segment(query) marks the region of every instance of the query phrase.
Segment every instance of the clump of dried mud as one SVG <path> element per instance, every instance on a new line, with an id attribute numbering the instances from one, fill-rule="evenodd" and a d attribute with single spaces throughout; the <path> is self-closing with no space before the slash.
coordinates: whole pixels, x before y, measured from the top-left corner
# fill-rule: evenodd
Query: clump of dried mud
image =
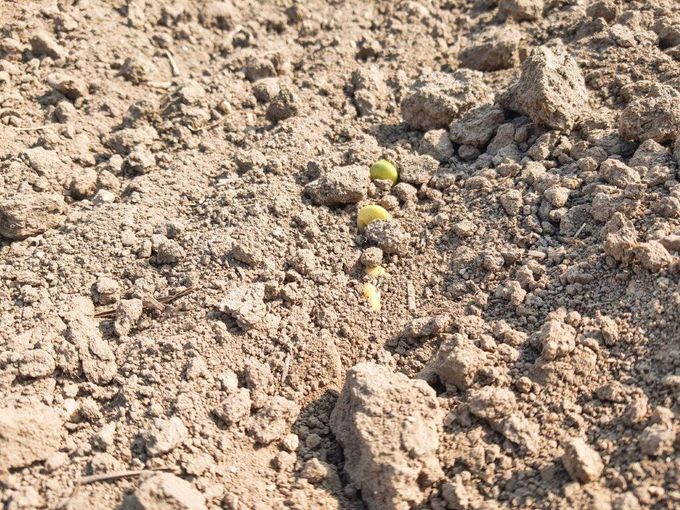
<path id="1" fill-rule="evenodd" d="M 74 0 L 5 2 L 0 3 L 0 500 L 4 508 L 269 509 L 671 508 L 680 505 L 678 447 L 680 307 L 680 15 L 675 0 L 513 0 L 369 2 L 128 1 Z M 392 216 L 358 232 L 356 210 L 367 204 L 381 204 Z M 400 182 L 369 181 L 369 166 L 382 157 L 397 165 Z M 362 291 L 369 282 L 381 293 L 381 311 L 372 311 Z"/>

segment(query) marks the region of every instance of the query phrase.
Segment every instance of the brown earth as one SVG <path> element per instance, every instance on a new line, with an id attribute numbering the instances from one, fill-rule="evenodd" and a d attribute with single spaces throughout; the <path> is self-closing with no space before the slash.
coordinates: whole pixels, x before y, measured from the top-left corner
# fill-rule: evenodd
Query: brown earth
<path id="1" fill-rule="evenodd" d="M 678 422 L 680 382 L 680 11 L 676 0 L 446 0 L 391 2 L 331 2 L 102 0 L 0 1 L 0 500 L 4 508 L 271 509 L 677 508 L 680 504 L 680 439 Z M 393 218 L 357 229 L 357 210 L 367 204 L 382 204 Z M 369 167 L 381 157 L 396 163 L 400 183 L 369 179 Z M 365 295 L 370 282 L 380 294 L 380 311 L 372 309 Z"/>

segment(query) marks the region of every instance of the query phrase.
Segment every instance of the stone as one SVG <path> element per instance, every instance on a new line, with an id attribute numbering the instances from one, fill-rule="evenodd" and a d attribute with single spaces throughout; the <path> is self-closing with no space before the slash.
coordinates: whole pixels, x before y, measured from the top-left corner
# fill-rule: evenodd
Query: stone
<path id="1" fill-rule="evenodd" d="M 45 31 L 37 31 L 30 40 L 31 46 L 31 51 L 35 57 L 49 57 L 56 60 L 63 58 L 67 55 L 67 51 L 53 38 L 51 34 Z"/>
<path id="2" fill-rule="evenodd" d="M 46 459 L 61 447 L 62 423 L 58 413 L 54 410 L 42 404 L 37 403 L 29 406 L 20 408 L 8 407 L 0 408 L 0 479 L 4 478 L 10 469 L 22 468 Z"/>
<path id="3" fill-rule="evenodd" d="M 518 413 L 513 414 L 494 423 L 493 427 L 507 439 L 523 448 L 530 453 L 534 453 L 538 451 L 540 444 L 540 426 L 535 422 Z"/>
<path id="4" fill-rule="evenodd" d="M 351 368 L 347 373 L 347 379 L 330 418 L 330 427 L 343 449 L 345 460 L 344 468 L 354 486 L 361 490 L 362 498 L 370 510 L 398 510 L 415 507 L 423 503 L 426 495 L 422 488 L 435 484 L 443 475 L 436 455 L 439 439 L 439 427 L 443 413 L 439 408 L 434 390 L 421 380 L 414 380 L 374 363 L 361 363 Z"/>
<path id="5" fill-rule="evenodd" d="M 33 378 L 41 378 L 49 376 L 53 373 L 56 368 L 56 363 L 53 356 L 48 352 L 42 349 L 32 349 L 23 353 L 17 365 L 19 373 L 22 377 Z"/>
<path id="6" fill-rule="evenodd" d="M 638 172 L 621 161 L 616 159 L 607 159 L 599 166 L 599 175 L 608 183 L 623 189 L 629 184 L 640 182 L 640 176 Z"/>
<path id="7" fill-rule="evenodd" d="M 94 296 L 97 303 L 104 305 L 110 305 L 118 301 L 120 294 L 120 284 L 114 279 L 107 276 L 100 276 L 95 283 L 94 288 Z"/>
<path id="8" fill-rule="evenodd" d="M 511 190 L 507 192 L 500 196 L 499 200 L 502 206 L 506 213 L 510 216 L 515 216 L 522 210 L 523 204 L 523 197 L 521 191 L 517 190 Z"/>
<path id="9" fill-rule="evenodd" d="M 517 405 L 515 395 L 511 390 L 504 388 L 490 386 L 486 386 L 470 392 L 469 404 L 470 412 L 474 415 L 487 420 L 493 421 L 508 416 L 516 410 Z"/>
<path id="10" fill-rule="evenodd" d="M 406 338 L 418 338 L 436 335 L 443 333 L 446 331 L 451 321 L 450 317 L 446 315 L 439 315 L 435 316 L 421 317 L 413 319 L 406 324 L 402 333 L 402 336 Z"/>
<path id="11" fill-rule="evenodd" d="M 88 93 L 88 88 L 86 83 L 79 78 L 60 72 L 49 74 L 46 80 L 49 86 L 56 91 L 62 94 L 67 98 L 73 101 L 87 95 Z"/>
<path id="12" fill-rule="evenodd" d="M 88 381 L 102 385 L 110 383 L 117 373 L 118 368 L 114 352 L 107 342 L 103 339 L 97 323 L 93 318 L 81 313 L 73 313 L 69 319 L 65 335 L 66 339 L 77 348 L 82 370 Z"/>
<path id="13" fill-rule="evenodd" d="M 247 59 L 244 68 L 244 73 L 247 79 L 252 82 L 256 82 L 263 79 L 276 77 L 278 74 L 275 66 L 271 59 L 261 56 L 254 56 Z"/>
<path id="14" fill-rule="evenodd" d="M 486 365 L 487 361 L 486 353 L 477 347 L 472 341 L 462 334 L 455 334 L 445 338 L 438 350 L 433 365 L 434 371 L 444 384 L 454 386 L 461 390 L 467 390 L 474 382 Z"/>
<path id="15" fill-rule="evenodd" d="M 360 258 L 361 264 L 366 267 L 371 267 L 376 266 L 382 263 L 383 257 L 383 252 L 380 248 L 374 247 L 368 247 L 362 251 Z"/>
<path id="16" fill-rule="evenodd" d="M 484 148 L 494 135 L 498 127 L 504 123 L 505 115 L 502 109 L 496 106 L 491 106 L 487 105 L 468 111 L 461 119 L 455 120 L 449 125 L 449 136 L 452 142 L 462 145 L 466 145 L 478 148 Z"/>
<path id="17" fill-rule="evenodd" d="M 369 116 L 384 113 L 387 108 L 390 96 L 390 90 L 386 83 L 384 74 L 377 65 L 368 65 L 357 70 L 352 73 L 352 83 L 354 103 L 360 116 Z"/>
<path id="18" fill-rule="evenodd" d="M 312 483 L 320 483 L 329 478 L 334 472 L 332 466 L 316 458 L 312 458 L 305 462 L 300 474 L 305 479 Z"/>
<path id="19" fill-rule="evenodd" d="M 639 95 L 628 104 L 621 114 L 619 121 L 619 132 L 623 139 L 643 142 L 651 139 L 658 143 L 671 142 L 677 139 L 680 128 L 680 92 L 669 86 L 660 84 L 654 84 L 648 93 Z"/>
<path id="20" fill-rule="evenodd" d="M 506 18 L 513 19 L 517 21 L 534 21 L 543 18 L 544 0 L 500 0 L 498 11 L 500 16 Z"/>
<path id="21" fill-rule="evenodd" d="M 141 53 L 138 53 L 126 58 L 120 68 L 119 74 L 128 81 L 136 85 L 138 85 L 150 80 L 156 69 L 155 65 Z"/>
<path id="22" fill-rule="evenodd" d="M 431 178 L 439 168 L 439 161 L 430 155 L 422 155 L 406 154 L 400 153 L 395 162 L 399 172 L 399 181 L 415 185 L 420 185 L 428 183 Z"/>
<path id="23" fill-rule="evenodd" d="M 484 83 L 479 72 L 463 69 L 452 73 L 434 72 L 415 81 L 402 102 L 401 107 L 403 119 L 411 128 L 423 130 L 440 129 L 448 127 L 452 120 L 461 116 L 469 110 L 489 100 L 492 95 L 491 89 Z"/>
<path id="24" fill-rule="evenodd" d="M 144 309 L 144 303 L 142 299 L 134 298 L 121 300 L 116 310 L 116 314 L 113 326 L 115 334 L 119 337 L 125 337 L 130 333 L 141 317 Z"/>
<path id="25" fill-rule="evenodd" d="M 21 193 L 0 202 L 0 235 L 11 240 L 19 240 L 40 234 L 48 230 L 59 227 L 64 222 L 67 207 L 61 195 L 50 193 Z"/>
<path id="26" fill-rule="evenodd" d="M 300 409 L 296 403 L 281 396 L 275 396 L 268 400 L 264 406 L 254 415 L 250 419 L 247 426 L 247 431 L 255 440 L 259 444 L 266 445 L 283 438 L 290 433 L 290 428 L 299 415 Z"/>
<path id="27" fill-rule="evenodd" d="M 145 478 L 129 498 L 130 510 L 207 510 L 204 496 L 194 488 L 191 483 L 170 473 L 157 473 Z"/>
<path id="28" fill-rule="evenodd" d="M 542 347 L 541 355 L 544 360 L 553 360 L 568 355 L 575 349 L 576 343 L 576 332 L 573 327 L 560 321 L 555 319 L 551 319 L 546 322 L 534 336 L 535 341 Z"/>
<path id="29" fill-rule="evenodd" d="M 64 165 L 55 150 L 48 150 L 39 146 L 38 147 L 28 148 L 22 151 L 20 155 L 38 175 L 47 177 L 49 179 L 58 179 L 64 172 Z"/>
<path id="30" fill-rule="evenodd" d="M 400 182 L 395 185 L 391 188 L 391 193 L 400 200 L 404 202 L 413 202 L 417 201 L 418 197 L 418 189 L 414 186 L 406 182 Z"/>
<path id="31" fill-rule="evenodd" d="M 206 27 L 214 27 L 223 30 L 230 30 L 234 28 L 235 21 L 238 19 L 238 11 L 231 2 L 217 1 L 210 1 L 201 7 L 199 14 L 199 20 L 202 25 Z"/>
<path id="32" fill-rule="evenodd" d="M 673 453 L 673 446 L 676 435 L 672 426 L 662 423 L 656 423 L 645 428 L 639 436 L 639 443 L 641 452 L 645 455 L 650 456 L 659 456 Z"/>
<path id="33" fill-rule="evenodd" d="M 605 254 L 611 257 L 616 261 L 626 264 L 631 262 L 634 257 L 634 250 L 638 245 L 637 236 L 637 232 L 632 222 L 625 217 L 622 213 L 616 212 L 612 216 L 603 229 L 604 243 L 604 250 Z"/>
<path id="34" fill-rule="evenodd" d="M 652 240 L 647 242 L 642 243 L 635 247 L 635 252 L 638 259 L 643 267 L 653 273 L 655 273 L 671 265 L 674 259 L 660 241 Z"/>
<path id="35" fill-rule="evenodd" d="M 177 241 L 170 239 L 163 239 L 156 248 L 156 255 L 155 259 L 158 264 L 175 264 L 181 261 L 185 258 L 186 254 L 185 250 L 182 247 Z"/>
<path id="36" fill-rule="evenodd" d="M 588 105 L 588 94 L 583 76 L 577 62 L 563 49 L 552 49 L 544 45 L 534 49 L 529 57 L 523 63 L 520 79 L 510 87 L 500 98 L 499 103 L 505 108 L 527 115 L 534 122 L 555 129 L 569 131 L 582 116 Z"/>
<path id="37" fill-rule="evenodd" d="M 252 90 L 253 90 L 253 94 L 257 100 L 264 103 L 268 103 L 274 99 L 280 91 L 280 87 L 278 79 L 274 77 L 266 77 L 260 79 L 253 83 Z"/>
<path id="38" fill-rule="evenodd" d="M 125 161 L 126 167 L 136 174 L 146 174 L 152 171 L 156 166 L 156 159 L 154 154 L 146 147 L 137 147 L 131 151 Z"/>
<path id="39" fill-rule="evenodd" d="M 264 303 L 265 291 L 265 286 L 261 283 L 255 283 L 233 288 L 228 291 L 224 299 L 220 302 L 219 307 L 220 311 L 231 315 L 237 322 L 240 327 L 246 329 L 256 326 L 263 320 L 267 313 L 266 303 Z"/>
<path id="40" fill-rule="evenodd" d="M 290 87 L 286 86 L 282 86 L 279 92 L 269 105 L 267 108 L 265 116 L 270 122 L 277 123 L 294 116 L 298 114 L 302 106 L 296 91 Z"/>
<path id="41" fill-rule="evenodd" d="M 551 206 L 558 208 L 565 206 L 568 201 L 570 193 L 569 189 L 558 185 L 554 185 L 546 189 L 543 194 L 545 199 L 549 202 Z"/>
<path id="42" fill-rule="evenodd" d="M 419 149 L 420 153 L 431 157 L 440 162 L 448 161 L 454 155 L 454 149 L 447 131 L 443 129 L 439 129 L 437 130 L 431 130 L 425 133 L 421 142 Z"/>
<path id="43" fill-rule="evenodd" d="M 188 436 L 188 430 L 179 417 L 174 416 L 168 419 L 157 418 L 154 422 L 153 427 L 145 431 L 142 435 L 147 453 L 151 456 L 157 456 L 168 452 L 172 450 L 183 443 Z"/>
<path id="44" fill-rule="evenodd" d="M 228 395 L 225 399 L 221 401 L 218 407 L 214 410 L 214 414 L 219 418 L 227 425 L 237 424 L 246 418 L 250 416 L 251 405 L 250 392 L 248 389 L 242 388 L 234 391 Z"/>
<path id="45" fill-rule="evenodd" d="M 69 186 L 69 190 L 72 197 L 77 200 L 85 199 L 93 196 L 97 190 L 97 184 L 98 174 L 93 168 L 80 168 L 72 178 Z"/>
<path id="46" fill-rule="evenodd" d="M 363 234 L 367 243 L 379 247 L 385 254 L 403 254 L 408 248 L 410 237 L 401 227 L 399 223 L 393 220 L 378 220 L 370 223 L 366 227 Z"/>
<path id="47" fill-rule="evenodd" d="M 461 220 L 453 225 L 452 228 L 453 233 L 458 237 L 462 239 L 468 238 L 474 235 L 478 227 L 472 222 L 468 220 Z"/>
<path id="48" fill-rule="evenodd" d="M 304 189 L 305 193 L 309 196 L 316 205 L 325 205 L 329 206 L 342 204 L 357 203 L 366 197 L 370 181 L 368 169 L 362 165 L 351 165 L 331 169 L 315 180 L 306 185 Z"/>
<path id="49" fill-rule="evenodd" d="M 562 459 L 565 468 L 573 480 L 582 483 L 587 483 L 599 479 L 602 473 L 604 466 L 599 454 L 591 447 L 587 444 L 583 438 L 573 438 L 564 447 L 564 452 Z"/>
<path id="50" fill-rule="evenodd" d="M 460 52 L 459 59 L 462 67 L 485 72 L 496 71 L 519 66 L 519 45 L 521 38 L 521 32 L 515 27 L 505 25 L 501 27 L 485 30 L 479 39 L 475 39 L 473 43 Z"/>
<path id="51" fill-rule="evenodd" d="M 527 293 L 522 287 L 520 282 L 516 280 L 509 280 L 498 285 L 495 295 L 510 302 L 513 306 L 517 306 L 523 302 L 526 297 Z"/>
<path id="52" fill-rule="evenodd" d="M 134 149 L 139 146 L 145 145 L 149 145 L 158 138 L 158 133 L 152 126 L 143 126 L 136 128 L 128 128 L 122 129 L 111 134 L 107 141 L 107 145 L 120 155 L 126 156 Z"/>

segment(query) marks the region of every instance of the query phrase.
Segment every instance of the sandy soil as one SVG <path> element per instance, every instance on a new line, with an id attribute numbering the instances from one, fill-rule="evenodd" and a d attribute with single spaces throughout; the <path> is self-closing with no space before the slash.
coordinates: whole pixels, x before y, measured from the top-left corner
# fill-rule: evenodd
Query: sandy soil
<path id="1" fill-rule="evenodd" d="M 454 0 L 363 2 L 92 0 L 0 1 L 0 501 L 5 509 L 410 509 L 585 508 L 623 510 L 680 507 L 679 411 L 680 373 L 680 11 L 676 0 Z M 370 167 L 381 158 L 394 163 L 399 181 L 371 179 Z M 364 223 L 369 206 L 381 206 L 382 219 Z"/>

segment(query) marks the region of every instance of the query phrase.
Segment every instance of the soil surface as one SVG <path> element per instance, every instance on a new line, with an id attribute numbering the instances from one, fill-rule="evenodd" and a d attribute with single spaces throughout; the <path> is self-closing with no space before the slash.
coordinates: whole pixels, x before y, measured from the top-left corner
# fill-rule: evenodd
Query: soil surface
<path id="1" fill-rule="evenodd" d="M 532 0 L 328 1 L 0 0 L 0 502 L 4 509 L 427 509 L 575 508 L 625 510 L 680 507 L 680 291 L 680 11 L 676 0 Z M 371 179 L 370 167 L 381 158 L 395 164 L 399 181 Z M 384 163 L 380 177 L 394 177 Z"/>

